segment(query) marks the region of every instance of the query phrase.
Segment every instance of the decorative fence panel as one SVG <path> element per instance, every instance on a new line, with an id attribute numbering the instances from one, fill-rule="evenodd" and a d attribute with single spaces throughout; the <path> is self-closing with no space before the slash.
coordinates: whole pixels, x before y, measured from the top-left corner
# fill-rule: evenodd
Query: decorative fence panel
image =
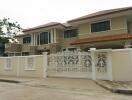
<path id="1" fill-rule="evenodd" d="M 95 66 L 96 78 L 99 79 L 108 79 L 108 70 L 109 72 L 108 67 L 110 67 L 109 65 L 109 61 L 108 52 L 99 52 L 95 53 Z"/>
<path id="2" fill-rule="evenodd" d="M 54 54 L 50 54 L 48 58 L 48 76 L 55 76 L 64 77 L 62 76 L 69 77 L 77 77 L 92 78 L 92 63 L 91 54 L 88 52 L 83 52 L 73 51 L 75 52 L 68 51 L 64 51 L 66 52 L 61 52 Z"/>

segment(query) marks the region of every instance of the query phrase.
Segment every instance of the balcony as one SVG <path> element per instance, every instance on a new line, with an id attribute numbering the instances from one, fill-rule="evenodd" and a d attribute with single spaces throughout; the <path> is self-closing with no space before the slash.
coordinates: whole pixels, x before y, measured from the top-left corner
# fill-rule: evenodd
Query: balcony
<path id="1" fill-rule="evenodd" d="M 60 47 L 58 43 L 51 43 L 49 44 L 45 44 L 37 46 L 36 50 L 37 48 L 37 51 L 50 51 L 50 53 L 54 53 L 60 50 Z"/>
<path id="2" fill-rule="evenodd" d="M 21 44 L 13 43 L 9 43 L 5 44 L 5 52 L 21 52 L 22 48 L 22 45 Z"/>

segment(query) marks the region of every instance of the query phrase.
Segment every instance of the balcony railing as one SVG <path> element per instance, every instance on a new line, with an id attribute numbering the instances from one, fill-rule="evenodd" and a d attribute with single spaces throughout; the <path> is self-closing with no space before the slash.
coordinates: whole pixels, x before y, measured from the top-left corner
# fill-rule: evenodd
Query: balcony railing
<path id="1" fill-rule="evenodd" d="M 9 43 L 5 44 L 5 52 L 21 52 L 22 48 L 22 45 L 21 44 L 13 43 Z"/>
<path id="2" fill-rule="evenodd" d="M 45 44 L 37 46 L 37 50 L 41 50 L 39 51 L 44 50 L 49 50 L 50 48 L 50 44 Z"/>

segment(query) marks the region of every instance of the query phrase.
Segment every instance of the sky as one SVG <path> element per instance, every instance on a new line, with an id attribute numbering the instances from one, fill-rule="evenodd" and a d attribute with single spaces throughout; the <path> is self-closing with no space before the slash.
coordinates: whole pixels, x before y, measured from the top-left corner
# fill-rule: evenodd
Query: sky
<path id="1" fill-rule="evenodd" d="M 13 22 L 18 21 L 22 28 L 28 28 L 44 24 L 51 22 L 59 22 L 63 23 L 69 20 L 79 17 L 102 10 L 117 8 L 124 7 L 132 6 L 132 0 L 0 0 L 1 5 L 0 6 L 0 18 L 7 17 L 5 18 L 10 18 Z"/>

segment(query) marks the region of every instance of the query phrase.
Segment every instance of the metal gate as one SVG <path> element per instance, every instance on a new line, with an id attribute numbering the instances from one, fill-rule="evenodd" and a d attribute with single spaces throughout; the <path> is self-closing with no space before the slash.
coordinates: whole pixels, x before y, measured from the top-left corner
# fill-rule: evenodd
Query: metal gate
<path id="1" fill-rule="evenodd" d="M 88 52 L 83 52 L 73 51 L 75 52 L 69 51 L 64 51 L 66 52 L 61 52 L 54 54 L 50 54 L 48 58 L 48 76 L 66 77 L 77 77 L 88 78 L 92 78 L 92 69 L 91 54 Z"/>
<path id="2" fill-rule="evenodd" d="M 111 80 L 110 78 L 110 74 L 109 76 L 111 69 L 110 70 L 111 66 L 111 61 L 109 60 L 111 60 L 110 56 L 108 52 L 95 52 L 94 55 L 95 55 L 95 59 L 94 64 L 95 62 L 95 67 L 96 79 Z"/>
<path id="3" fill-rule="evenodd" d="M 112 73 L 111 72 L 112 70 L 110 54 L 108 51 L 97 51 L 93 52 L 93 55 L 91 52 L 87 52 L 73 51 L 75 52 L 69 51 L 64 51 L 66 52 L 61 52 L 54 54 L 52 54 L 48 55 L 48 61 L 47 76 L 56 77 L 61 77 L 82 78 L 96 79 L 111 80 Z"/>

